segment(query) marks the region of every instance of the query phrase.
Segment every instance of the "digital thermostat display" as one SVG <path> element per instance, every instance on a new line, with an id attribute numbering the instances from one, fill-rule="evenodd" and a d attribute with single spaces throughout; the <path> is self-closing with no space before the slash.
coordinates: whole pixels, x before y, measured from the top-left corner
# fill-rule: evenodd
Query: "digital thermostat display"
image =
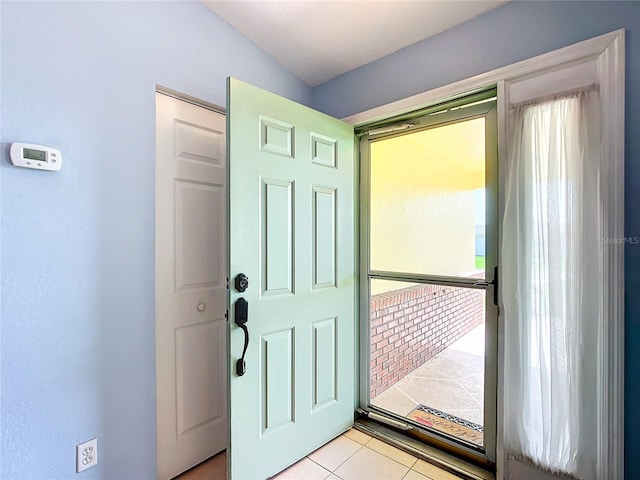
<path id="1" fill-rule="evenodd" d="M 27 148 L 23 148 L 23 154 L 24 158 L 33 160 L 42 161 L 46 161 L 46 151 Z"/>
<path id="2" fill-rule="evenodd" d="M 10 149 L 10 156 L 12 164 L 20 167 L 44 170 L 50 170 L 55 171 L 60 170 L 62 162 L 62 156 L 60 151 L 54 148 L 35 144 L 17 143 L 12 143 Z"/>

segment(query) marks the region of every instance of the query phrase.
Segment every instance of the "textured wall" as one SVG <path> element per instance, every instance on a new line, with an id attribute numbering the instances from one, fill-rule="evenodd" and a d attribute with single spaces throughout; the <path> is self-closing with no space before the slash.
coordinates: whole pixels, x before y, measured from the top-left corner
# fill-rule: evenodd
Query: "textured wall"
<path id="1" fill-rule="evenodd" d="M 97 436 L 99 443 L 100 465 L 82 473 L 82 479 L 156 479 L 154 256 L 155 88 L 157 83 L 224 106 L 225 102 L 225 77 L 229 74 L 305 103 L 311 98 L 309 89 L 198 2 L 1 2 L 2 120 L 1 198 L 2 278 L 1 358 L 2 390 L 1 479 L 6 480 L 57 480 L 75 477 L 75 444 Z M 8 163 L 8 144 L 17 140 L 55 146 L 61 150 L 65 161 L 61 172 L 51 173 L 15 168 Z"/>
<path id="2" fill-rule="evenodd" d="M 370 156 L 370 208 L 371 222 L 370 243 L 371 269 L 385 271 L 428 273 L 432 275 L 467 276 L 475 271 L 475 240 L 476 218 L 480 217 L 479 225 L 484 229 L 484 210 L 476 200 L 475 190 L 485 188 L 485 118 L 456 123 L 389 138 L 371 143 Z M 378 294 L 398 287 L 396 283 L 377 280 L 371 283 L 371 294 Z"/>

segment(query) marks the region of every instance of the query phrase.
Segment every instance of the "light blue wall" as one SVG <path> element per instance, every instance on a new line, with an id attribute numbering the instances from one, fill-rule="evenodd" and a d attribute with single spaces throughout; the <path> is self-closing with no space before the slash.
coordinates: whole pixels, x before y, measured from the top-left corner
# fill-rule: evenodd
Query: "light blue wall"
<path id="1" fill-rule="evenodd" d="M 160 84 L 224 106 L 225 102 L 225 77 L 229 74 L 305 103 L 310 102 L 310 90 L 198 2 L 43 2 L 1 2 L 1 86 L 2 154 L 0 166 L 2 306 L 1 317 L 2 404 L 1 479 L 6 480 L 54 479 L 75 478 L 75 444 L 98 436 L 101 457 L 99 466 L 81 473 L 83 479 L 156 479 L 155 426 L 154 237 L 155 85 Z M 8 157 L 9 142 L 24 141 L 59 147 L 64 157 L 64 167 L 56 174 L 11 167 Z"/>
<path id="2" fill-rule="evenodd" d="M 640 236 L 640 68 L 640 2 L 528 2 L 514 1 L 452 29 L 346 74 L 313 89 L 313 106 L 334 116 L 343 117 L 463 79 L 583 40 L 621 28 L 626 28 L 626 174 L 625 197 L 626 213 L 625 228 L 627 236 Z M 640 398 L 639 368 L 640 364 L 640 245 L 627 245 L 625 258 L 626 278 L 626 356 L 625 407 L 626 479 L 640 478 Z"/>
<path id="3" fill-rule="evenodd" d="M 133 479 L 155 478 L 154 239 L 154 87 L 158 83 L 223 106 L 225 76 L 233 75 L 340 117 L 352 114 L 619 28 L 627 28 L 626 235 L 640 235 L 640 159 L 640 2 L 513 2 L 423 42 L 314 88 L 313 92 L 196 2 L 39 3 L 2 1 L 1 6 L 1 112 L 0 209 L 1 272 L 0 321 L 2 429 L 0 478 L 13 480 L 74 478 L 74 444 L 98 436 L 101 446 L 100 465 L 83 473 L 82 478 Z M 627 479 L 640 478 L 640 457 L 632 452 L 640 449 L 640 388 L 634 380 L 640 357 L 640 247 L 629 245 L 626 252 L 627 366 Z M 66 163 L 59 174 L 16 169 L 8 164 L 8 142 L 29 141 L 61 147 Z"/>

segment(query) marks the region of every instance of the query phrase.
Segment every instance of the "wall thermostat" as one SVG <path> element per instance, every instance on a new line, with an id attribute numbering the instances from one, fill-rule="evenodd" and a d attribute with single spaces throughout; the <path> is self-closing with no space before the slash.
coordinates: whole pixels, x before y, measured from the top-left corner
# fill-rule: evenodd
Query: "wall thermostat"
<path id="1" fill-rule="evenodd" d="M 56 171 L 60 170 L 62 162 L 62 157 L 59 150 L 53 148 L 40 145 L 21 143 L 12 143 L 10 149 L 10 158 L 13 165 L 28 168 L 43 170 L 49 170 Z"/>

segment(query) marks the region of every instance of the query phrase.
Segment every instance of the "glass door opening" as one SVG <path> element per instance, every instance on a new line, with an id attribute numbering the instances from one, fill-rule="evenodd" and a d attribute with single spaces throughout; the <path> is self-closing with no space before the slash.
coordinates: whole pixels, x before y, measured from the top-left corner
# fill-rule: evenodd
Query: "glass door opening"
<path id="1" fill-rule="evenodd" d="M 492 460 L 495 454 L 495 337 L 497 312 L 494 303 L 494 268 L 497 264 L 496 193 L 497 143 L 495 137 L 495 104 L 492 100 L 440 115 L 430 115 L 408 131 L 366 139 L 368 187 L 368 302 L 369 312 L 368 407 L 396 418 Z"/>

